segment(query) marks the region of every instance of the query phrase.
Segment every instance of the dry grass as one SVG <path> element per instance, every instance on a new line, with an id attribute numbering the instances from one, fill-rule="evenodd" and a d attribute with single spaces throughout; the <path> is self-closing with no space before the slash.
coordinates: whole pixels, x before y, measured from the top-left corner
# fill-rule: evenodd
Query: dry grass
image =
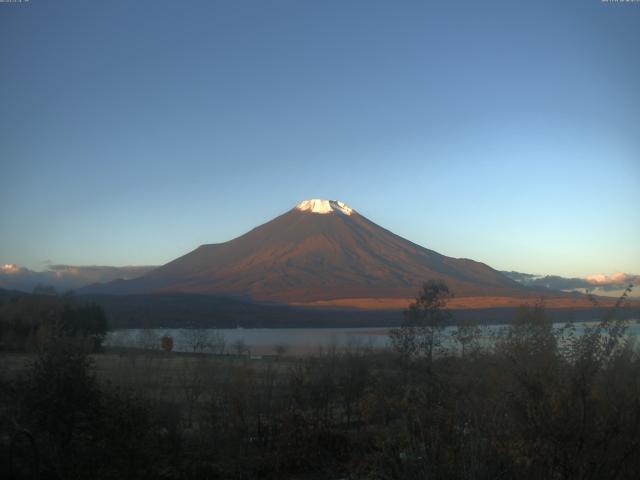
<path id="1" fill-rule="evenodd" d="M 91 355 L 97 378 L 102 383 L 131 389 L 145 395 L 160 398 L 171 398 L 197 376 L 206 387 L 214 387 L 230 371 L 249 366 L 258 372 L 268 368 L 284 370 L 290 367 L 294 359 L 279 359 L 271 358 L 251 359 L 247 357 L 223 356 L 204 354 L 173 353 L 136 351 L 126 352 L 120 353 L 108 353 Z M 27 372 L 30 366 L 36 359 L 36 353 L 1 353 L 0 358 L 0 380 L 13 380 Z"/>
<path id="2" fill-rule="evenodd" d="M 349 298 L 347 299 L 339 299 L 309 302 L 298 302 L 291 305 L 306 307 L 347 308 L 352 308 L 368 310 L 403 310 L 414 300 L 409 298 Z M 517 297 L 483 296 L 481 297 L 461 297 L 453 298 L 447 305 L 451 309 L 517 308 L 522 305 L 531 305 L 537 301 L 537 297 Z M 544 302 L 547 309 L 589 309 L 594 307 L 591 301 L 585 297 L 574 298 L 566 297 L 547 297 Z M 605 308 L 614 306 L 617 298 L 598 297 L 598 305 Z M 640 301 L 628 300 L 625 304 L 636 308 L 640 307 Z"/>

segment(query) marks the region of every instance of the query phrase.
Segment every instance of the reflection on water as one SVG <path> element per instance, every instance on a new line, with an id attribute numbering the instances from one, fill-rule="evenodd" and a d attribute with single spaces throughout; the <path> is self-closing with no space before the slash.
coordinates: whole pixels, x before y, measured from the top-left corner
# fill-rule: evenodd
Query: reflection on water
<path id="1" fill-rule="evenodd" d="M 315 353 L 321 348 L 332 348 L 343 349 L 349 346 L 380 349 L 390 347 L 389 328 L 269 328 L 239 329 L 204 329 L 195 331 L 190 329 L 123 329 L 109 332 L 105 341 L 105 346 L 156 349 L 160 347 L 160 339 L 164 336 L 171 336 L 174 341 L 173 350 L 180 352 L 199 351 L 221 353 L 234 353 L 241 348 L 254 355 L 273 354 L 277 351 L 292 354 L 304 354 Z M 482 327 L 481 341 L 486 345 L 490 344 L 506 326 L 500 325 L 491 325 Z M 627 335 L 633 337 L 640 337 L 640 325 L 635 319 L 628 322 Z M 450 327 L 444 330 L 444 347 L 455 348 L 452 337 L 455 327 Z M 575 335 L 581 335 L 586 327 L 597 325 L 594 323 L 575 323 Z M 554 324 L 554 328 L 561 329 L 565 323 Z"/>

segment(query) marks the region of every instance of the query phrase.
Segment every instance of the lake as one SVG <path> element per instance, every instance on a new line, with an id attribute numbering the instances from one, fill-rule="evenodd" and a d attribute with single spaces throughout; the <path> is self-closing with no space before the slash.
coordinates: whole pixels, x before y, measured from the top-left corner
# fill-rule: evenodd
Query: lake
<path id="1" fill-rule="evenodd" d="M 315 353 L 322 349 L 332 348 L 343 349 L 349 346 L 370 347 L 374 349 L 382 349 L 390 346 L 390 341 L 388 336 L 389 328 L 307 328 L 203 329 L 199 330 L 185 329 L 123 329 L 110 331 L 107 335 L 104 345 L 114 347 L 132 347 L 152 349 L 158 349 L 162 336 L 170 336 L 174 341 L 173 350 L 179 352 L 193 351 L 193 345 L 199 342 L 211 345 L 205 351 L 220 350 L 224 342 L 226 353 L 235 353 L 240 341 L 252 355 L 261 355 L 274 354 L 279 345 L 288 354 L 302 355 Z M 481 336 L 483 343 L 489 343 L 506 326 L 502 325 L 491 325 L 483 327 Z M 627 336 L 640 337 L 640 325 L 636 319 L 628 322 Z M 456 327 L 448 327 L 443 334 L 446 339 L 445 345 L 451 348 L 456 348 L 450 336 Z M 592 323 L 575 323 L 576 335 L 582 334 L 585 327 L 596 325 Z M 558 329 L 564 326 L 564 323 L 558 323 L 553 326 Z"/>

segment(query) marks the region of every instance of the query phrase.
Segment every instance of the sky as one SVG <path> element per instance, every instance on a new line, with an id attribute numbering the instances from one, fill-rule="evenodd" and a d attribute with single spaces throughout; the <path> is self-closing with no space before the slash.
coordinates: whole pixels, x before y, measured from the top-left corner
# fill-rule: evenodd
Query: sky
<path id="1" fill-rule="evenodd" d="M 339 199 L 388 230 L 448 256 L 472 258 L 502 270 L 569 276 L 640 271 L 640 3 L 610 3 L 599 0 L 554 1 L 274 1 L 154 1 L 106 2 L 34 0 L 0 5 L 0 261 L 42 271 L 50 264 L 87 265 L 159 265 L 204 244 L 229 240 L 311 198 Z"/>

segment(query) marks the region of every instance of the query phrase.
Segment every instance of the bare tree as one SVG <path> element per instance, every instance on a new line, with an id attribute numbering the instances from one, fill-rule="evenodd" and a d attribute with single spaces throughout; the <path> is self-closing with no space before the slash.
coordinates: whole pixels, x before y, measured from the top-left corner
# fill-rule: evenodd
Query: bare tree
<path id="1" fill-rule="evenodd" d="M 279 358 L 283 356 L 287 353 L 289 347 L 283 344 L 278 344 L 273 347 L 273 349 L 277 356 Z"/>
<path id="2" fill-rule="evenodd" d="M 452 333 L 453 338 L 460 344 L 460 352 L 462 357 L 471 352 L 479 350 L 479 340 L 482 332 L 482 328 L 476 321 L 470 320 L 465 320 L 460 323 Z"/>
<path id="3" fill-rule="evenodd" d="M 183 366 L 179 381 L 183 392 L 187 410 L 187 426 L 191 427 L 193 423 L 193 413 L 198 402 L 205 390 L 203 381 L 204 377 L 204 366 L 200 362 L 202 357 L 190 360 L 197 360 L 197 362 L 185 362 Z"/>
<path id="4" fill-rule="evenodd" d="M 160 337 L 156 331 L 151 329 L 143 329 L 139 330 L 136 336 L 136 345 L 145 350 L 158 350 L 161 346 L 161 342 Z"/>
<path id="5" fill-rule="evenodd" d="M 424 356 L 431 365 L 435 350 L 441 347 L 442 341 L 442 332 L 450 321 L 451 315 L 446 306 L 448 302 L 453 296 L 446 284 L 440 280 L 431 280 L 424 283 L 419 295 L 404 314 L 404 321 L 400 327 L 391 331 L 390 335 L 393 346 L 406 360 L 419 356 Z"/>
<path id="6" fill-rule="evenodd" d="M 191 328 L 186 330 L 184 334 L 187 344 L 191 349 L 195 353 L 203 353 L 208 345 L 208 333 L 207 329 L 199 328 Z"/>
<path id="7" fill-rule="evenodd" d="M 207 347 L 212 353 L 216 354 L 221 355 L 225 353 L 226 345 L 226 340 L 224 334 L 218 330 L 213 330 L 209 332 Z"/>
<path id="8" fill-rule="evenodd" d="M 239 356 L 243 355 L 248 352 L 248 348 L 246 344 L 243 339 L 237 339 L 234 343 L 233 345 L 237 355 Z"/>

